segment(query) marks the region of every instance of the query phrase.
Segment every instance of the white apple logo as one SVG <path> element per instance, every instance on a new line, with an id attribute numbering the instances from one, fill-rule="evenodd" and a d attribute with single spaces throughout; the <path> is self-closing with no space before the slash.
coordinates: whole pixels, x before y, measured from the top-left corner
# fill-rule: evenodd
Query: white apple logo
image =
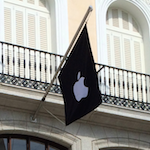
<path id="1" fill-rule="evenodd" d="M 78 72 L 77 79 L 79 81 L 76 81 L 73 87 L 73 92 L 77 101 L 79 102 L 81 99 L 87 97 L 88 93 L 88 86 L 87 88 L 84 84 L 84 81 L 85 77 L 80 77 L 80 72 Z"/>

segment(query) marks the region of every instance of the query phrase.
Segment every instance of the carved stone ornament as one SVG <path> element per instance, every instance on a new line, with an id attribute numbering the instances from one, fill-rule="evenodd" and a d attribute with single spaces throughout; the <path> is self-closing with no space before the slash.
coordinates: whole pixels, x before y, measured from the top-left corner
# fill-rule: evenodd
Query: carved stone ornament
<path id="1" fill-rule="evenodd" d="M 147 4 L 150 5 L 150 0 L 140 0 L 143 1 Z"/>
<path id="2" fill-rule="evenodd" d="M 150 5 L 150 0 L 139 0 L 139 1 L 143 1 L 144 2 L 148 5 Z M 138 0 L 129 0 L 132 1 L 136 1 Z"/>

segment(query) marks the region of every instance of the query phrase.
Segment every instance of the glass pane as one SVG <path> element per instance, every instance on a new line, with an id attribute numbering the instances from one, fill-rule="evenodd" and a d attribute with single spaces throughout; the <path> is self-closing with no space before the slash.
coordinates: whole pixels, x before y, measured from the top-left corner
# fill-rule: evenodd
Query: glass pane
<path id="1" fill-rule="evenodd" d="M 26 140 L 22 139 L 11 139 L 11 146 L 12 150 L 26 150 Z"/>
<path id="2" fill-rule="evenodd" d="M 42 143 L 31 141 L 30 144 L 30 150 L 45 150 L 45 145 Z"/>
<path id="3" fill-rule="evenodd" d="M 0 138 L 0 150 L 7 150 L 7 139 L 5 138 Z"/>
<path id="4" fill-rule="evenodd" d="M 49 150 L 60 150 L 55 148 L 54 148 L 50 147 Z"/>

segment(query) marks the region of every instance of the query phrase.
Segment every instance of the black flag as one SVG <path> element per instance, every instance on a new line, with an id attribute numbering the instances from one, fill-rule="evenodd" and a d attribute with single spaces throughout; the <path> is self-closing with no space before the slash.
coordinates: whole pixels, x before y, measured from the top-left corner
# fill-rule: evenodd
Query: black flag
<path id="1" fill-rule="evenodd" d="M 78 119 L 82 117 L 90 112 L 100 105 L 102 101 L 101 98 L 101 94 L 99 90 L 98 84 L 98 80 L 94 62 L 93 58 L 89 41 L 87 29 L 86 25 L 85 25 L 75 45 L 59 75 L 60 86 L 61 88 L 64 100 L 65 108 L 66 125 L 68 125 Z"/>

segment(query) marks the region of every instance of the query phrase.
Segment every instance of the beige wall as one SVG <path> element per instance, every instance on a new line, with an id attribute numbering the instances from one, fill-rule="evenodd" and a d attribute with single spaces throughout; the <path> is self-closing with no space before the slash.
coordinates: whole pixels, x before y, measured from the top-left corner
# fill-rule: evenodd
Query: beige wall
<path id="1" fill-rule="evenodd" d="M 95 10 L 96 12 L 95 7 L 95 1 L 93 0 L 68 0 L 68 11 L 69 33 L 69 41 L 70 43 L 80 23 L 89 6 L 92 6 L 93 8 L 93 10 L 91 14 L 90 15 L 87 26 L 88 26 L 88 30 L 91 46 L 93 53 L 93 57 L 94 55 L 95 62 L 97 62 L 97 47 L 96 30 L 96 21 Z"/>

